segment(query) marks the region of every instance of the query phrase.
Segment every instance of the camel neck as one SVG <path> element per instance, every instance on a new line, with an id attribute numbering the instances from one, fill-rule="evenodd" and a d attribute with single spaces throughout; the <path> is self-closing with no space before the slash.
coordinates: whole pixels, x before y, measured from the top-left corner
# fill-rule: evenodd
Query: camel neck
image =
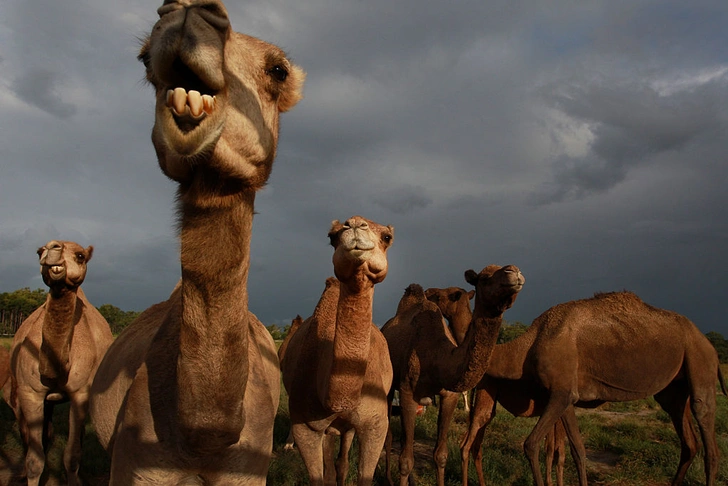
<path id="1" fill-rule="evenodd" d="M 453 335 L 458 345 L 462 344 L 465 338 L 465 336 L 472 320 L 472 313 L 468 307 L 463 306 L 459 306 L 457 313 L 449 318 L 448 321 L 452 330 Z"/>
<path id="2" fill-rule="evenodd" d="M 39 372 L 44 379 L 51 380 L 57 384 L 65 383 L 70 367 L 70 350 L 76 322 L 80 319 L 80 311 L 82 306 L 77 304 L 77 289 L 63 289 L 59 290 L 51 289 L 46 301 L 44 318 L 42 326 L 42 339 L 39 357 Z"/>
<path id="3" fill-rule="evenodd" d="M 372 325 L 372 309 L 374 286 L 368 279 L 360 280 L 353 284 L 341 282 L 337 310 L 329 377 L 323 403 L 333 412 L 340 412 L 352 409 L 359 403 L 369 357 Z"/>
<path id="4" fill-rule="evenodd" d="M 236 441 L 244 424 L 242 405 L 248 377 L 248 305 L 247 282 L 253 212 L 254 194 L 252 190 L 241 193 L 236 204 L 200 207 L 182 201 L 181 216 L 181 231 L 182 303 L 177 370 L 178 389 L 185 391 L 178 394 L 178 415 L 182 429 L 196 433 L 214 432 L 208 435 Z"/>
<path id="5" fill-rule="evenodd" d="M 444 388 L 453 391 L 460 392 L 472 389 L 480 381 L 488 366 L 492 352 L 496 344 L 502 321 L 502 314 L 494 316 L 489 312 L 478 312 L 477 306 L 471 324 L 465 336 L 463 343 L 455 348 L 452 353 L 459 366 L 451 368 L 458 371 L 455 376 L 451 375 L 445 380 L 449 385 Z"/>

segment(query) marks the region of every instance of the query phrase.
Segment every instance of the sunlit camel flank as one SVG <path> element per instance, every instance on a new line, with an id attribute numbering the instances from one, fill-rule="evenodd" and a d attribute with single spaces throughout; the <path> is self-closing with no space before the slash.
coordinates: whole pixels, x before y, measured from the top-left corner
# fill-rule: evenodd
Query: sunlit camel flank
<path id="1" fill-rule="evenodd" d="M 359 443 L 358 482 L 360 486 L 372 484 L 373 475 L 381 453 L 387 431 L 387 397 L 392 381 L 392 368 L 385 339 L 372 321 L 374 286 L 385 279 L 388 270 L 387 253 L 393 239 L 393 229 L 356 216 L 341 223 L 335 220 L 328 235 L 335 250 L 333 257 L 335 278 L 329 278 L 312 316 L 304 321 L 284 342 L 281 363 L 284 384 L 289 395 L 289 408 L 295 442 L 307 468 L 312 485 L 343 485 L 348 471 L 348 452 L 355 434 Z M 333 463 L 335 434 L 341 436 L 340 452 L 335 468 Z"/>
<path id="2" fill-rule="evenodd" d="M 471 323 L 462 343 L 458 346 L 447 326 L 437 305 L 427 300 L 422 287 L 414 283 L 408 287 L 399 303 L 396 315 L 386 323 L 382 330 L 388 344 L 394 372 L 392 391 L 389 396 L 390 404 L 394 390 L 399 390 L 402 428 L 402 448 L 399 461 L 400 485 L 407 486 L 414 463 L 414 433 L 415 417 L 418 404 L 445 390 L 460 392 L 471 389 L 480 381 L 487 367 L 500 330 L 503 313 L 512 306 L 525 281 L 519 269 L 512 265 L 503 266 L 491 265 L 477 273 L 471 269 L 465 272 L 466 281 L 476 287 L 474 310 Z M 444 468 L 448 453 L 446 447 L 438 447 L 433 455 L 437 468 L 437 481 L 439 486 L 444 485 Z M 388 434 L 385 455 L 389 482 L 389 457 L 391 449 L 391 434 Z"/>
<path id="3" fill-rule="evenodd" d="M 270 334 L 248 309 L 247 283 L 255 192 L 264 185 L 270 173 L 277 146 L 279 114 L 292 108 L 301 97 L 304 72 L 292 64 L 278 47 L 233 31 L 224 5 L 219 1 L 168 1 L 157 11 L 160 17 L 138 55 L 146 67 L 146 77 L 156 91 L 155 122 L 151 136 L 162 172 L 179 184 L 177 201 L 180 235 L 181 280 L 167 301 L 149 308 L 116 339 L 101 365 L 94 383 L 91 413 L 101 442 L 111 454 L 111 485 L 152 484 L 264 484 L 271 456 L 273 425 L 279 399 L 280 379 L 276 350 Z"/>
<path id="4" fill-rule="evenodd" d="M 653 396 L 671 418 L 681 443 L 681 457 L 672 485 L 681 485 L 698 449 L 698 441 L 692 418 L 697 422 L 704 448 L 704 462 L 707 486 L 715 486 L 718 469 L 718 451 L 715 434 L 716 394 L 716 379 L 726 392 L 715 348 L 691 321 L 677 313 L 652 307 L 631 292 L 612 292 L 555 306 L 538 316 L 520 341 L 522 349 L 514 355 L 503 376 L 514 380 L 528 377 L 532 383 L 528 394 L 534 397 L 533 389 L 540 393 L 543 409 L 539 420 L 523 445 L 537 486 L 543 485 L 538 459 L 540 442 L 560 418 L 564 423 L 581 485 L 587 484 L 584 446 L 576 421 L 574 406 L 593 407 L 606 402 L 635 400 Z"/>
<path id="5" fill-rule="evenodd" d="M 38 250 L 41 275 L 49 290 L 46 302 L 26 319 L 15 334 L 11 351 L 11 379 L 6 382 L 3 395 L 15 412 L 26 448 L 25 473 L 29 485 L 38 485 L 45 465 L 45 449 L 50 440 L 51 422 L 55 404 L 70 400 L 68 437 L 63 459 L 69 485 L 80 485 L 79 471 L 85 423 L 88 411 L 89 390 L 97 368 L 113 339 L 109 325 L 95 307 L 89 303 L 80 287 L 87 273 L 87 265 L 93 254 L 93 247 L 84 248 L 73 242 L 52 240 Z"/>

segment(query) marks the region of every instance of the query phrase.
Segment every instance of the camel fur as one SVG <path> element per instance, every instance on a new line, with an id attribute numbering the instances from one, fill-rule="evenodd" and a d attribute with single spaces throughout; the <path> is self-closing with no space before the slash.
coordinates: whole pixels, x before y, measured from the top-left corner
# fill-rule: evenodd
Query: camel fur
<path id="1" fill-rule="evenodd" d="M 280 113 L 291 109 L 301 97 L 304 72 L 289 61 L 279 47 L 233 31 L 224 4 L 218 0 L 168 0 L 158 9 L 159 19 L 138 55 L 146 68 L 146 78 L 157 93 L 152 140 L 162 172 L 178 184 L 181 279 L 168 300 L 146 310 L 113 342 L 94 380 L 91 411 L 100 441 L 111 455 L 110 485 L 158 484 L 265 484 L 272 451 L 273 424 L 279 400 L 280 376 L 275 346 L 269 333 L 249 309 L 247 287 L 255 193 L 268 179 L 276 152 Z"/>
<path id="2" fill-rule="evenodd" d="M 293 436 L 306 466 L 312 486 L 337 484 L 343 485 L 348 471 L 348 453 L 355 434 L 359 442 L 358 484 L 362 486 L 372 484 L 373 475 L 387 434 L 387 397 L 392 381 L 392 368 L 385 339 L 372 321 L 374 287 L 386 277 L 388 266 L 386 254 L 393 241 L 393 229 L 356 216 L 342 223 L 335 220 L 328 235 L 335 250 L 333 257 L 335 277 L 328 279 L 323 293 L 312 315 L 287 337 L 281 363 L 284 385 L 288 393 Z M 335 467 L 333 446 L 336 434 L 341 436 L 340 453 Z"/>
<path id="3" fill-rule="evenodd" d="M 446 390 L 459 393 L 473 388 L 480 380 L 488 365 L 492 351 L 495 346 L 502 321 L 503 313 L 512 306 L 525 281 L 519 269 L 512 265 L 503 266 L 491 265 L 486 267 L 479 273 L 469 270 L 465 272 L 466 281 L 476 287 L 474 310 L 471 322 L 462 342 L 459 346 L 449 330 L 437 305 L 427 300 L 421 286 L 412 283 L 406 290 L 398 305 L 396 315 L 385 324 L 382 330 L 388 344 L 394 372 L 393 384 L 389 396 L 390 409 L 394 391 L 398 389 L 401 409 L 402 437 L 402 448 L 399 461 L 400 485 L 407 486 L 414 463 L 414 425 L 417 407 L 420 403 L 425 404 L 429 398 Z M 437 480 L 439 486 L 444 485 L 444 468 L 447 455 L 447 447 L 441 447 L 433 453 L 438 473 Z M 392 483 L 389 472 L 389 459 L 392 438 L 389 432 L 385 451 L 388 479 Z M 454 403 L 441 404 L 441 410 L 447 407 L 451 415 L 457 400 L 457 395 L 449 395 L 455 397 Z M 438 424 L 449 424 L 451 418 L 440 416 Z"/>
<path id="4" fill-rule="evenodd" d="M 703 442 L 706 479 L 707 486 L 715 486 L 718 469 L 718 453 L 715 434 L 716 378 L 725 392 L 725 385 L 720 371 L 717 353 L 713 346 L 691 321 L 677 313 L 652 307 L 630 292 L 599 293 L 591 298 L 556 305 L 539 316 L 519 341 L 520 351 L 511 354 L 500 375 L 504 379 L 529 383 L 525 396 L 538 397 L 537 408 L 542 408 L 540 418 L 525 442 L 524 449 L 530 463 L 536 485 L 543 486 L 543 481 L 538 463 L 539 445 L 558 419 L 562 420 L 572 447 L 572 452 L 581 485 L 586 485 L 585 449 L 576 422 L 574 407 L 595 407 L 605 402 L 634 400 L 653 396 L 670 416 L 681 443 L 681 457 L 672 484 L 677 486 L 681 484 L 698 448 L 697 436 L 690 414 L 695 418 Z"/>
<path id="5" fill-rule="evenodd" d="M 103 356 L 113 339 L 109 324 L 93 305 L 88 301 L 80 287 L 87 273 L 87 265 L 93 254 L 93 246 L 85 248 L 74 242 L 52 240 L 38 250 L 42 279 L 49 289 L 46 302 L 32 313 L 20 326 L 14 337 L 10 353 L 10 380 L 5 383 L 3 394 L 15 413 L 26 449 L 24 472 L 29 486 L 38 485 L 45 465 L 45 450 L 51 438 L 51 424 L 54 406 L 58 403 L 70 401 L 68 440 L 62 457 L 69 485 L 81 485 L 79 473 L 85 424 L 88 411 L 89 394 L 92 381 Z"/>

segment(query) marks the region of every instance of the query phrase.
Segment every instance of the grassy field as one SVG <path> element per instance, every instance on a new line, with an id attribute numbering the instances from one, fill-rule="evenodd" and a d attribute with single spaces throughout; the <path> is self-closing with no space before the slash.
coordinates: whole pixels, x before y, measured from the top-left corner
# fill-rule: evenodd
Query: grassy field
<path id="1" fill-rule="evenodd" d="M 645 486 L 669 484 L 677 466 L 679 455 L 679 443 L 669 418 L 652 399 L 635 402 L 608 404 L 596 410 L 580 411 L 578 417 L 588 454 L 587 468 L 590 485 Z M 527 486 L 533 484 L 529 467 L 522 450 L 523 442 L 537 419 L 515 418 L 500 408 L 488 430 L 484 446 L 484 471 L 489 485 L 508 485 Z M 297 451 L 284 451 L 283 447 L 289 430 L 287 399 L 284 390 L 274 429 L 274 457 L 268 475 L 268 485 L 308 485 L 305 468 Z M 426 486 L 435 484 L 435 472 L 431 458 L 436 428 L 437 407 L 429 407 L 418 420 L 415 433 L 416 443 L 415 472 L 416 484 Z M 3 401 L 0 408 L 0 484 L 23 484 L 8 480 L 8 472 L 16 473 L 21 470 L 23 453 L 17 426 L 11 411 Z M 84 447 L 82 474 L 91 486 L 108 484 L 109 458 L 95 438 L 92 427 L 88 424 Z M 54 416 L 55 439 L 49 452 L 46 467 L 47 485 L 63 484 L 62 452 L 67 434 L 67 405 L 57 406 Z M 446 481 L 448 485 L 460 484 L 460 462 L 458 444 L 467 427 L 467 415 L 460 407 L 456 412 L 449 436 L 450 455 L 446 469 Z M 728 398 L 719 394 L 716 430 L 722 459 L 717 484 L 728 484 Z M 701 453 L 691 466 L 686 482 L 687 486 L 705 484 Z M 572 459 L 567 457 L 565 479 L 566 484 L 577 484 Z M 374 478 L 377 484 L 386 484 L 383 459 Z M 352 452 L 350 480 L 356 476 L 356 444 Z M 392 424 L 395 435 L 395 453 L 398 447 L 399 421 L 394 418 Z M 477 484 L 477 478 L 471 461 L 470 484 Z M 397 478 L 397 462 L 395 454 L 392 467 L 393 477 Z M 0 339 L 0 345 L 8 345 L 7 340 Z M 728 366 L 724 365 L 723 371 L 728 377 Z"/>

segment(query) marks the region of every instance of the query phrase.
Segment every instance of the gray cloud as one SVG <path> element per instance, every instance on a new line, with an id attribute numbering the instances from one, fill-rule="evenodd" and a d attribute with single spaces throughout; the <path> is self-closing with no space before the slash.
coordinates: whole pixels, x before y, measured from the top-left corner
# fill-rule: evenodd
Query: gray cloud
<path id="1" fill-rule="evenodd" d="M 62 87 L 58 74 L 42 68 L 36 69 L 31 69 L 17 77 L 12 84 L 12 88 L 19 98 L 29 104 L 60 118 L 68 118 L 72 116 L 76 113 L 76 108 L 72 103 L 64 102 L 61 95 Z"/>

